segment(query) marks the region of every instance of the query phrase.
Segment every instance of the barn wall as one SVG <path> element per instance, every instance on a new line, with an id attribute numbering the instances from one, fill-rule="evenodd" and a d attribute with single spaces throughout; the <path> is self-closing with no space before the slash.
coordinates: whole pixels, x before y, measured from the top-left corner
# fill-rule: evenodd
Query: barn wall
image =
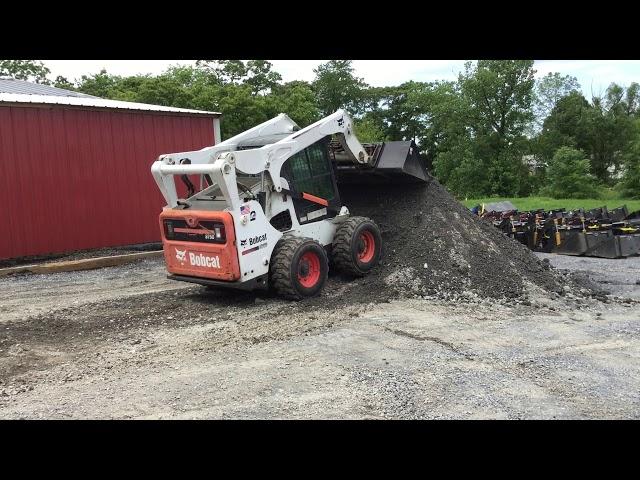
<path id="1" fill-rule="evenodd" d="M 45 108 L 0 106 L 0 232 L 0 259 L 65 252 L 77 250 L 159 241 L 158 215 L 165 203 L 150 172 L 151 165 L 159 154 L 198 149 L 214 144 L 213 121 L 211 117 L 182 116 L 140 112 L 124 112 L 105 110 L 88 110 L 59 107 Z"/>

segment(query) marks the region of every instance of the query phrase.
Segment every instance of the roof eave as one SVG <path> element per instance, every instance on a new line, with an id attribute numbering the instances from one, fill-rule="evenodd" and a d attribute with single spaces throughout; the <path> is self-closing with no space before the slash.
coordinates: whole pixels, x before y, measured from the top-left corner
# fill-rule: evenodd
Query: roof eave
<path id="1" fill-rule="evenodd" d="M 84 108 L 88 108 L 104 110 L 125 111 L 167 114 L 190 115 L 214 117 L 221 117 L 222 113 L 216 112 L 163 106 L 97 98 L 68 97 L 18 94 L 12 94 L 0 93 L 0 104 L 44 106 L 54 106 Z"/>

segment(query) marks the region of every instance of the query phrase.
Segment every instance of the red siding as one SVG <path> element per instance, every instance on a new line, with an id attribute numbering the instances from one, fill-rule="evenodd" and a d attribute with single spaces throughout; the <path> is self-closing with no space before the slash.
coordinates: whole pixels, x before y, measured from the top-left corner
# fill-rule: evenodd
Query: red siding
<path id="1" fill-rule="evenodd" d="M 170 115 L 152 113 L 85 110 L 60 107 L 46 108 L 0 106 L 0 248 L 0 259 L 159 241 L 158 216 L 165 203 L 150 172 L 151 164 L 160 154 L 199 149 L 214 143 L 213 118 Z"/>

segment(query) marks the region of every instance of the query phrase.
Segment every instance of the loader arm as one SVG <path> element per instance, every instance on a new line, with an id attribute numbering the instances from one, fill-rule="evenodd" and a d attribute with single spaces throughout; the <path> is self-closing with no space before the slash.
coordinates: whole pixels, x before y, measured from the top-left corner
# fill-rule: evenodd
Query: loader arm
<path id="1" fill-rule="evenodd" d="M 229 175 L 235 168 L 247 174 L 268 173 L 275 191 L 280 192 L 283 187 L 280 176 L 281 168 L 287 159 L 328 135 L 337 135 L 340 142 L 352 161 L 357 164 L 367 165 L 371 158 L 353 133 L 353 120 L 344 110 L 340 110 L 301 130 L 287 115 L 281 114 L 272 119 L 216 145 L 195 151 L 161 155 L 151 168 L 153 176 L 169 206 L 173 208 L 179 205 L 173 175 L 204 174 L 209 175 L 222 185 L 225 192 L 231 192 L 230 199 L 232 206 L 240 204 L 235 185 L 231 185 L 231 176 L 235 180 L 235 175 Z M 292 132 L 278 142 L 254 149 L 238 150 L 238 144 L 256 137 Z"/>
<path id="2" fill-rule="evenodd" d="M 295 132 L 275 143 L 264 146 L 258 149 L 234 151 L 236 166 L 240 171 L 250 174 L 258 174 L 264 171 L 268 172 L 276 192 L 280 192 L 282 188 L 280 171 L 285 161 L 292 156 L 329 135 L 337 135 L 344 148 L 354 163 L 363 164 L 368 164 L 370 157 L 356 137 L 353 131 L 353 123 L 351 118 L 345 111 L 340 109 L 334 113 L 305 128 Z"/>
<path id="3" fill-rule="evenodd" d="M 221 170 L 223 163 L 214 168 L 215 161 L 223 154 L 236 150 L 239 143 L 253 138 L 278 133 L 293 132 L 300 127 L 284 113 L 275 117 L 233 137 L 217 144 L 200 150 L 174 153 L 160 155 L 150 168 L 156 182 L 168 205 L 172 208 L 177 206 L 178 198 L 173 175 L 206 174 L 210 175 L 214 169 Z"/>

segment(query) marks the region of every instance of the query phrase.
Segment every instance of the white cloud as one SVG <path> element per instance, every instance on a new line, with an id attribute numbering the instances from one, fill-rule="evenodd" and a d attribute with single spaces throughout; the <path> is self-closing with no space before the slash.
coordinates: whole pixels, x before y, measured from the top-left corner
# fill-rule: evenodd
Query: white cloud
<path id="1" fill-rule="evenodd" d="M 307 81 L 309 82 L 313 80 L 314 76 L 313 70 L 326 60 L 269 60 L 273 65 L 273 69 L 282 75 L 283 81 L 287 82 L 297 80 Z"/>
<path id="2" fill-rule="evenodd" d="M 358 75 L 364 78 L 366 82 L 374 86 L 391 86 L 398 85 L 411 80 L 422 81 L 449 80 L 454 80 L 457 76 L 459 71 L 463 69 L 464 61 L 436 60 L 362 60 L 358 61 L 354 61 L 354 66 Z"/>
<path id="3" fill-rule="evenodd" d="M 589 99 L 593 95 L 598 95 L 604 92 L 609 85 L 613 82 L 626 86 L 633 82 L 640 82 L 640 61 L 632 60 L 544 60 L 535 62 L 536 77 L 541 77 L 551 72 L 558 72 L 564 75 L 570 75 L 576 77 L 582 88 L 584 95 Z"/>

